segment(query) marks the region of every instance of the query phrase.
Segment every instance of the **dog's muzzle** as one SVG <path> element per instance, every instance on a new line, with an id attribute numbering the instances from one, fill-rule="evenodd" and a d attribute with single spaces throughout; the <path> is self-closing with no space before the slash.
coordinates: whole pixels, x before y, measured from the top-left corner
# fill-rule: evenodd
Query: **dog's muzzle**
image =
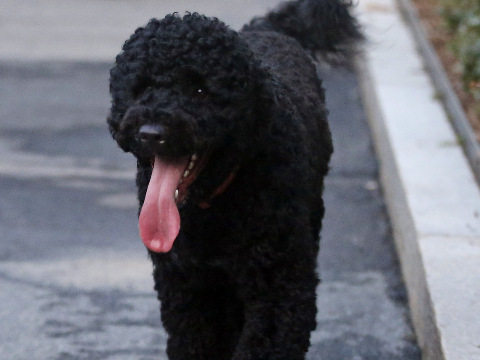
<path id="1" fill-rule="evenodd" d="M 138 132 L 138 137 L 140 141 L 144 144 L 148 146 L 157 145 L 163 145 L 165 142 L 167 133 L 165 127 L 160 124 L 146 124 L 141 126 Z"/>
<path id="2" fill-rule="evenodd" d="M 128 109 L 123 118 L 120 127 L 120 135 L 117 141 L 122 140 L 129 145 L 136 154 L 144 157 L 146 156 L 157 155 L 171 157 L 180 157 L 189 156 L 197 150 L 197 126 L 194 118 L 181 110 L 172 110 L 151 106 L 136 105 Z"/>

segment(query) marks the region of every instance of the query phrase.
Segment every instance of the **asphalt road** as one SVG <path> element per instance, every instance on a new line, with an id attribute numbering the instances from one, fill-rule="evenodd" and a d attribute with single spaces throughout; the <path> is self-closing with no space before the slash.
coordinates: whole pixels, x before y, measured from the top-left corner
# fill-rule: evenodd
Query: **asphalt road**
<path id="1" fill-rule="evenodd" d="M 108 72 L 111 62 L 106 55 L 90 60 L 67 56 L 50 59 L 35 55 L 21 61 L 22 49 L 0 54 L 0 311 L 0 360 L 90 360 L 165 359 L 165 335 L 160 325 L 158 305 L 151 280 L 151 266 L 137 233 L 136 206 L 133 175 L 135 160 L 117 148 L 107 132 L 105 120 L 109 105 L 108 88 Z M 389 224 L 377 178 L 377 166 L 354 75 L 346 69 L 323 69 L 335 149 L 331 172 L 326 182 L 326 209 L 319 269 L 323 282 L 318 291 L 318 328 L 313 334 L 308 360 L 413 360 L 421 359 L 410 324 L 404 289 L 397 265 Z M 235 18 L 236 23 L 249 18 L 243 13 Z"/>

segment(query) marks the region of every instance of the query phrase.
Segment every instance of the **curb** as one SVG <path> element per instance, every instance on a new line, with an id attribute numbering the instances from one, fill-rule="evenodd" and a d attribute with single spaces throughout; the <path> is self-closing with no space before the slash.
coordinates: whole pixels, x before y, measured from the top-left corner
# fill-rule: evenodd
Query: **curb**
<path id="1" fill-rule="evenodd" d="M 427 39 L 427 37 L 420 23 L 417 12 L 409 0 L 397 0 L 401 11 L 411 30 L 415 39 L 420 52 L 422 55 L 435 87 L 444 105 L 452 124 L 460 138 L 471 167 L 475 174 L 478 183 L 480 184 L 480 147 L 473 130 L 464 112 L 461 104 L 453 89 L 448 77 L 433 47 Z"/>
<path id="2" fill-rule="evenodd" d="M 365 0 L 359 4 L 360 18 L 365 27 L 370 44 L 357 62 L 360 86 L 380 164 L 380 176 L 393 228 L 395 241 L 408 294 L 412 319 L 424 360 L 469 360 L 480 359 L 480 323 L 476 319 L 480 313 L 480 265 L 480 191 L 473 172 L 464 154 L 442 105 L 435 97 L 436 91 L 424 67 L 423 59 L 417 51 L 417 44 L 411 30 L 403 21 L 396 0 Z"/>

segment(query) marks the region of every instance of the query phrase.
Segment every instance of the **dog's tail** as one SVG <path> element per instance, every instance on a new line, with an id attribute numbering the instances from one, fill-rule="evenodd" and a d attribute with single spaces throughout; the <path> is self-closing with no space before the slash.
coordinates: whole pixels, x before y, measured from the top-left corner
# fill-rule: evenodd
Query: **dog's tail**
<path id="1" fill-rule="evenodd" d="M 243 31 L 258 30 L 276 31 L 297 39 L 303 47 L 312 51 L 329 52 L 337 53 L 351 50 L 353 45 L 362 40 L 363 36 L 358 23 L 354 17 L 350 13 L 352 5 L 351 0 L 295 0 L 282 3 L 275 9 L 269 12 L 263 17 L 254 18 L 249 24 L 244 26 Z"/>

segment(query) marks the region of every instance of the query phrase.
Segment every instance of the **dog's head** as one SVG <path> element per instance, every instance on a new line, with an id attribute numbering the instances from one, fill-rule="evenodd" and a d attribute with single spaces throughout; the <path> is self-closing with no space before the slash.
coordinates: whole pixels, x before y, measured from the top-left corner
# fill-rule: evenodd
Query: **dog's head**
<path id="1" fill-rule="evenodd" d="M 167 196 L 175 198 L 176 206 L 182 206 L 188 198 L 200 203 L 205 200 L 228 180 L 241 160 L 251 149 L 258 115 L 256 110 L 262 75 L 260 68 L 244 41 L 232 30 L 215 18 L 209 18 L 193 13 L 181 17 L 175 14 L 166 16 L 163 20 L 152 19 L 145 27 L 138 29 L 125 43 L 111 71 L 110 91 L 112 98 L 111 112 L 107 120 L 113 137 L 124 151 L 132 152 L 138 159 L 140 166 L 152 166 L 153 172 L 142 212 L 150 205 L 149 192 L 154 193 L 152 202 L 161 203 L 156 193 L 168 192 Z M 169 212 L 167 208 L 155 205 L 153 212 Z M 146 245 L 153 249 L 160 249 L 146 242 L 144 238 Z M 170 203 L 165 202 L 164 207 L 171 207 Z"/>
<path id="2" fill-rule="evenodd" d="M 182 18 L 175 14 L 166 16 L 163 20 L 152 19 L 145 27 L 138 29 L 125 43 L 111 71 L 110 91 L 112 96 L 111 114 L 108 121 L 112 135 L 123 149 L 134 153 L 138 158 L 155 154 L 175 157 L 191 155 L 197 151 L 204 151 L 211 146 L 219 146 L 215 142 L 238 126 L 246 125 L 251 108 L 257 67 L 246 45 L 234 31 L 218 20 L 195 14 L 186 15 Z"/>

